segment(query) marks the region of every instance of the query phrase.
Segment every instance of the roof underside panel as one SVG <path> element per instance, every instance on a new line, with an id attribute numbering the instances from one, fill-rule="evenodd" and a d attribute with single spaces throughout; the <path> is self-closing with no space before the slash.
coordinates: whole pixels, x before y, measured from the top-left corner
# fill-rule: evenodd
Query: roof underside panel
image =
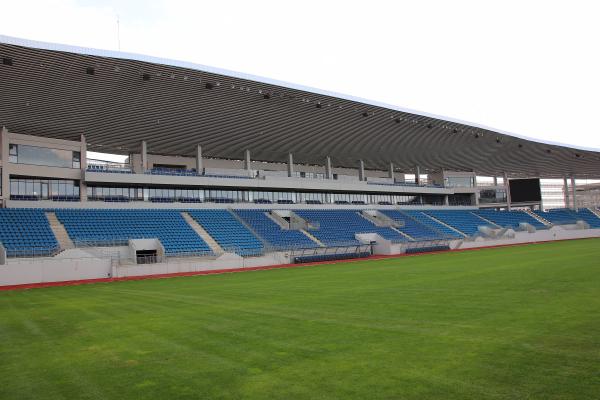
<path id="1" fill-rule="evenodd" d="M 202 144 L 204 155 L 217 158 L 240 159 L 246 149 L 250 149 L 253 161 L 286 162 L 288 152 L 293 152 L 295 162 L 306 164 L 323 164 L 325 156 L 331 156 L 334 166 L 355 168 L 361 158 L 370 169 L 387 169 L 391 161 L 399 170 L 412 171 L 417 164 L 423 171 L 444 169 L 457 170 L 473 170 L 482 175 L 500 175 L 505 171 L 511 175 L 557 177 L 575 174 L 580 177 L 600 177 L 600 153 L 534 142 L 462 124 L 284 87 L 196 70 L 132 60 L 24 47 L 0 43 L 0 56 L 12 59 L 12 66 L 0 64 L 0 123 L 12 132 L 65 139 L 77 140 L 81 133 L 85 134 L 91 150 L 122 153 L 138 152 L 141 140 L 147 140 L 149 153 L 194 156 L 196 144 Z M 94 75 L 85 73 L 88 66 L 94 69 Z M 150 80 L 142 79 L 146 73 Z"/>

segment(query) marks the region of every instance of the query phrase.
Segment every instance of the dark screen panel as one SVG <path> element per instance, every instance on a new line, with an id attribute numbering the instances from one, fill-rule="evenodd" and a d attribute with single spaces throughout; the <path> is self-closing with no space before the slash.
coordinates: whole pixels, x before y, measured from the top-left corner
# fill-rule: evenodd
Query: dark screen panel
<path id="1" fill-rule="evenodd" d="M 511 202 L 515 203 L 526 202 L 537 202 L 541 201 L 540 179 L 536 178 L 534 179 L 510 179 L 509 182 Z"/>

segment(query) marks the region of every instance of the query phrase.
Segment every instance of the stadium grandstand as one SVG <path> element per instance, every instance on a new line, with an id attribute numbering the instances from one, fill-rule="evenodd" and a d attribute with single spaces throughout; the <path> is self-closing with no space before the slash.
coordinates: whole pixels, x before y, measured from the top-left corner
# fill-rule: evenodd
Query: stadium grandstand
<path id="1" fill-rule="evenodd" d="M 295 263 L 593 237 L 600 237 L 600 212 L 596 200 L 597 184 L 584 191 L 577 187 L 578 180 L 600 179 L 600 152 L 536 141 L 476 125 L 239 73 L 165 59 L 0 37 L 0 118 L 1 134 L 0 285 L 161 274 Z M 545 208 L 540 181 L 545 178 L 561 182 L 562 208 Z"/>

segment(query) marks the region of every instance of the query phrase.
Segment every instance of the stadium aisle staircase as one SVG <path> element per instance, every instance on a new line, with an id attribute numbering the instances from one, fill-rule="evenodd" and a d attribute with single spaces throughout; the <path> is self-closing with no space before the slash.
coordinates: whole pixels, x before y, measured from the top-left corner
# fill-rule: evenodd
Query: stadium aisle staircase
<path id="1" fill-rule="evenodd" d="M 407 242 L 410 240 L 398 232 L 388 227 L 378 227 L 366 219 L 361 216 L 359 210 L 296 210 L 295 213 L 306 220 L 318 222 L 320 226 L 320 229 L 311 230 L 310 233 L 327 246 L 355 245 L 361 243 L 356 239 L 355 235 L 361 233 L 375 233 L 386 239 L 396 243 Z"/>
<path id="2" fill-rule="evenodd" d="M 267 215 L 268 210 L 257 210 L 237 209 L 233 211 L 259 235 L 265 241 L 276 250 L 284 250 L 296 248 L 313 248 L 320 246 L 299 230 L 288 230 L 284 229 Z"/>
<path id="3" fill-rule="evenodd" d="M 212 255 L 211 249 L 196 233 L 184 219 L 181 215 L 179 210 L 145 210 L 69 209 L 59 209 L 55 211 L 57 217 L 65 227 L 75 245 L 80 246 L 99 246 L 126 245 L 129 239 L 157 238 L 163 244 L 166 256 L 195 256 Z"/>
<path id="4" fill-rule="evenodd" d="M 204 241 L 211 248 L 212 252 L 216 254 L 220 254 L 225 253 L 223 249 L 217 242 L 188 212 L 182 212 L 181 215 L 191 227 Z"/>
<path id="5" fill-rule="evenodd" d="M 576 211 L 569 209 L 556 209 L 545 212 L 539 211 L 535 211 L 536 214 L 556 225 L 574 224 L 581 220 L 589 224 L 590 228 L 600 228 L 600 218 L 587 208 L 583 208 Z"/>
<path id="6" fill-rule="evenodd" d="M 59 251 L 60 247 L 52 231 L 48 220 L 43 210 L 35 209 L 0 209 L 0 241 L 5 248 L 8 257 L 50 256 Z"/>
<path id="7" fill-rule="evenodd" d="M 221 209 L 216 209 L 212 210 L 192 210 L 187 213 L 218 243 L 223 250 L 230 252 L 234 252 L 242 256 L 255 256 L 264 253 L 264 247 L 261 241 L 239 221 L 235 217 L 230 211 Z"/>
<path id="8" fill-rule="evenodd" d="M 467 210 L 428 210 L 423 212 L 467 235 L 471 236 L 479 234 L 479 226 L 486 226 L 492 228 L 497 228 L 499 227 L 486 221 Z"/>
<path id="9" fill-rule="evenodd" d="M 432 229 L 441 233 L 445 237 L 453 239 L 461 239 L 465 237 L 464 234 L 445 224 L 433 218 L 425 213 L 421 211 L 413 210 L 403 210 L 399 212 L 413 218 L 420 223 Z"/>
<path id="10" fill-rule="evenodd" d="M 64 226 L 57 218 L 54 212 L 46 212 L 45 214 L 49 222 L 50 227 L 53 233 L 59 244 L 61 250 L 70 249 L 75 247 L 67 232 Z"/>
<path id="11" fill-rule="evenodd" d="M 402 226 L 394 228 L 409 236 L 416 241 L 426 241 L 439 240 L 447 238 L 443 233 L 421 223 L 415 219 L 397 210 L 383 210 L 379 211 L 393 220 L 399 222 L 404 225 Z"/>
<path id="12" fill-rule="evenodd" d="M 527 223 L 533 226 L 537 229 L 545 229 L 547 226 L 524 211 L 507 211 L 485 210 L 475 210 L 473 213 L 501 227 L 506 228 L 519 229 L 521 223 Z"/>

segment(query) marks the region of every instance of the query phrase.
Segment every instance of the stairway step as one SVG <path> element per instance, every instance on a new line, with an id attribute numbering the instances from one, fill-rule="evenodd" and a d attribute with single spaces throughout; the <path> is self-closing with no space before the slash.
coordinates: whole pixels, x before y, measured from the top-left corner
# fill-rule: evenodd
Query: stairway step
<path id="1" fill-rule="evenodd" d="M 61 251 L 68 249 L 74 248 L 75 246 L 63 224 L 59 221 L 54 212 L 46 212 L 46 217 L 50 225 L 50 227 L 56 239 L 59 244 Z"/>
<path id="2" fill-rule="evenodd" d="M 216 254 L 220 254 L 224 253 L 224 250 L 218 243 L 198 222 L 187 212 L 182 212 L 181 214 L 184 219 L 192 228 L 204 241 L 211 248 L 212 252 Z"/>
<path id="3" fill-rule="evenodd" d="M 303 229 L 301 229 L 300 232 L 301 232 L 310 239 L 321 247 L 326 247 L 324 243 L 323 243 L 317 238 L 313 235 L 307 231 Z"/>

